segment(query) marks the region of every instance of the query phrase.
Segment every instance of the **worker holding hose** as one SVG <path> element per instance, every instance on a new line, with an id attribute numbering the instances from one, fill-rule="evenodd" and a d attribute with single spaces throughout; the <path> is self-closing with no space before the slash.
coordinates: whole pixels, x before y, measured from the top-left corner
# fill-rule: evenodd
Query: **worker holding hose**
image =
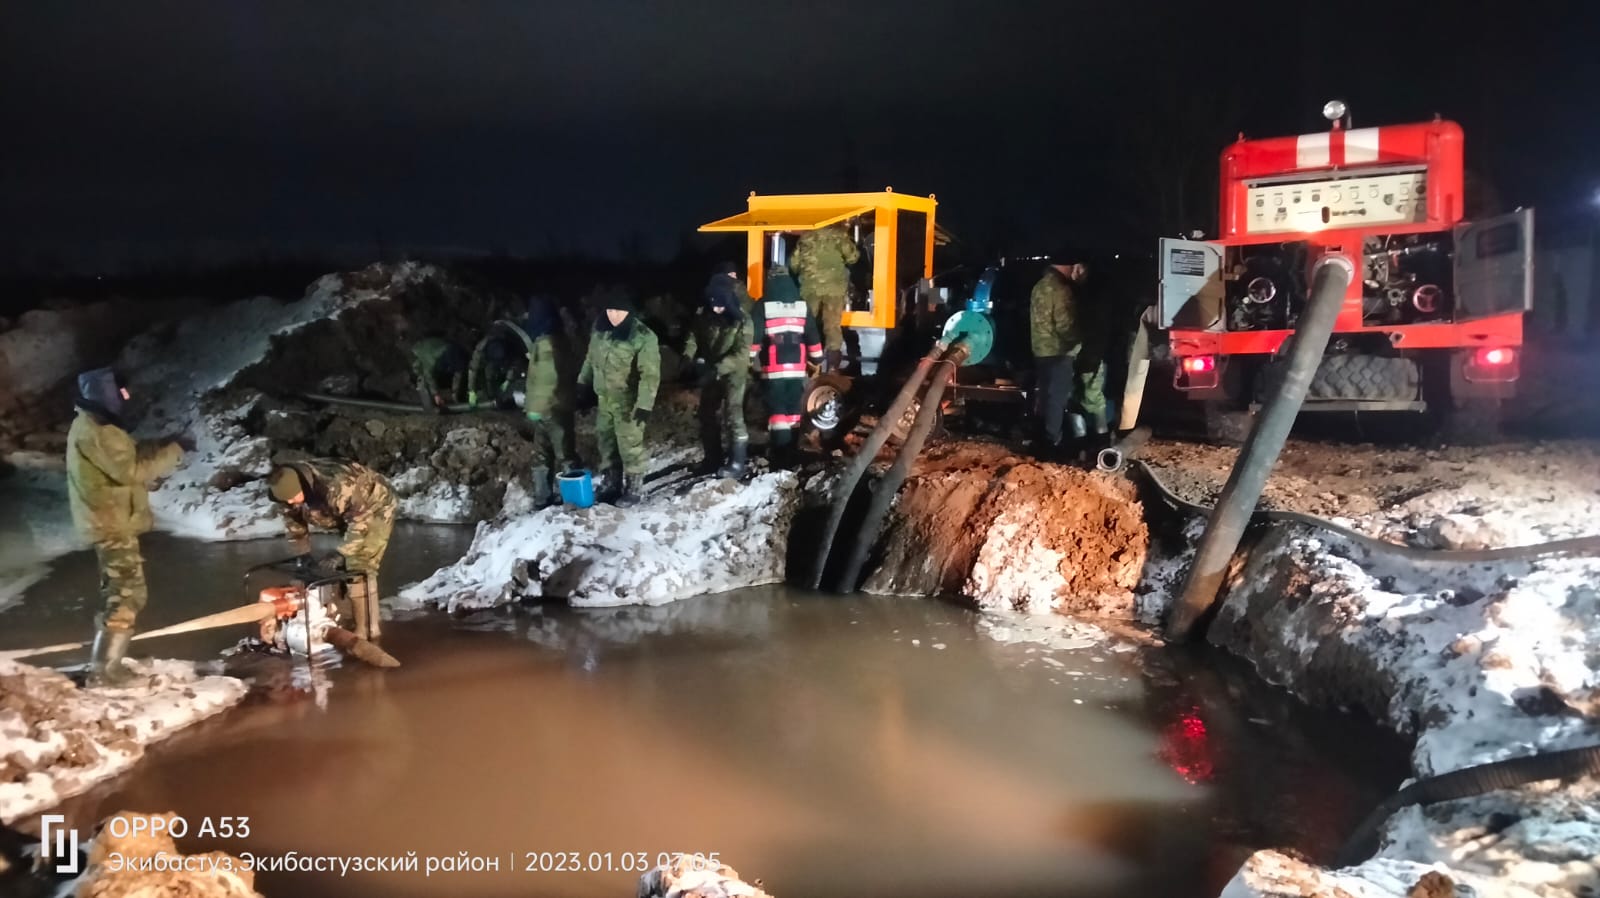
<path id="1" fill-rule="evenodd" d="M 843 345 L 842 317 L 847 303 L 850 267 L 860 259 L 860 251 L 842 225 L 832 225 L 803 233 L 790 262 L 790 270 L 799 281 L 800 294 L 811 316 L 819 322 L 826 354 L 825 370 L 836 373 L 841 370 Z"/>
<path id="2" fill-rule="evenodd" d="M 796 430 L 802 423 L 808 357 L 813 363 L 823 356 L 816 319 L 809 313 L 798 284 L 783 266 L 773 266 L 767 272 L 763 299 L 756 304 L 752 327 L 751 353 L 753 366 L 766 381 L 765 396 L 769 412 L 769 460 L 776 468 L 792 464 Z"/>
<path id="3" fill-rule="evenodd" d="M 413 378 L 424 408 L 433 411 L 442 411 L 451 403 L 458 400 L 465 386 L 469 360 L 465 351 L 442 337 L 432 336 L 418 341 L 412 346 Z"/>
<path id="4" fill-rule="evenodd" d="M 1104 385 L 1105 369 L 1097 353 L 1084 355 L 1085 331 L 1081 292 L 1088 273 L 1086 265 L 1057 256 L 1035 285 L 1030 296 L 1030 325 L 1031 347 L 1035 359 L 1042 448 L 1044 453 L 1058 455 L 1079 448 L 1088 431 L 1102 437 L 1107 431 Z M 1066 443 L 1063 427 L 1074 404 L 1084 413 L 1084 429 L 1074 423 L 1073 442 Z"/>
<path id="5" fill-rule="evenodd" d="M 102 368 L 81 374 L 78 379 L 77 414 L 69 430 L 66 455 L 69 505 L 75 527 L 93 543 L 100 576 L 100 595 L 104 609 L 98 617 L 87 681 L 88 686 L 125 686 L 135 676 L 123 663 L 139 612 L 147 605 L 148 595 L 138 537 L 154 526 L 147 493 L 152 482 L 176 468 L 184 450 L 177 440 L 135 441 L 122 418 L 129 392 L 119 384 L 112 369 Z"/>
<path id="6" fill-rule="evenodd" d="M 381 629 L 378 580 L 379 567 L 386 550 L 396 514 L 396 496 L 390 483 L 380 474 L 358 463 L 336 459 L 316 459 L 275 466 L 268 478 L 270 499 L 284 506 L 285 532 L 298 554 L 310 559 L 309 531 L 313 527 L 341 532 L 344 538 L 334 554 L 319 563 L 331 572 L 340 569 L 365 573 L 365 577 L 346 585 L 355 621 L 355 635 L 376 641 Z"/>
<path id="7" fill-rule="evenodd" d="M 746 472 L 748 461 L 748 435 L 744 418 L 744 401 L 750 370 L 746 353 L 753 340 L 753 332 L 738 281 L 721 274 L 714 276 L 706 291 L 703 305 L 692 321 L 682 355 L 693 362 L 700 391 L 699 417 L 707 470 L 715 469 L 722 478 L 739 478 Z"/>

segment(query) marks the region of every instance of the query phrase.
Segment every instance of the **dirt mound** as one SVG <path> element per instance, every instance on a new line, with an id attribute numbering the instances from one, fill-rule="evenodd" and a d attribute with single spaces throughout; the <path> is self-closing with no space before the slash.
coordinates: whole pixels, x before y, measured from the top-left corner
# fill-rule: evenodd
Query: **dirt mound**
<path id="1" fill-rule="evenodd" d="M 1040 463 L 993 444 L 953 441 L 936 446 L 920 458 L 898 497 L 892 521 L 880 543 L 881 562 L 865 584 L 868 592 L 902 594 L 960 594 L 984 607 L 1132 618 L 1133 594 L 1145 563 L 1150 537 L 1133 487 L 1121 477 L 1096 474 L 1066 466 Z"/>

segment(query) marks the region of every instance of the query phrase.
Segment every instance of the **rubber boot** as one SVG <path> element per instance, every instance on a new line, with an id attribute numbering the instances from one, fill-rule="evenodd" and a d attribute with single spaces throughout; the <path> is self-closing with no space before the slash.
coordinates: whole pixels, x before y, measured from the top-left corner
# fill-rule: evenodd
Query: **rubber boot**
<path id="1" fill-rule="evenodd" d="M 352 631 L 359 637 L 363 639 L 369 638 L 370 628 L 370 606 L 367 600 L 365 579 L 350 581 L 345 584 L 345 590 L 350 602 L 352 617 Z"/>
<path id="2" fill-rule="evenodd" d="M 602 476 L 596 492 L 597 501 L 604 503 L 614 503 L 622 493 L 624 487 L 623 476 L 620 466 L 608 470 Z"/>
<path id="3" fill-rule="evenodd" d="M 728 462 L 718 470 L 718 475 L 723 478 L 737 479 L 743 477 L 748 468 L 748 444 L 746 440 L 738 440 L 733 443 L 729 455 Z"/>
<path id="4" fill-rule="evenodd" d="M 626 474 L 622 479 L 622 487 L 621 492 L 612 503 L 618 508 L 630 508 L 636 506 L 642 501 L 641 494 L 643 483 L 643 476 L 636 474 Z"/>
<path id="5" fill-rule="evenodd" d="M 548 467 L 538 466 L 531 469 L 531 498 L 535 509 L 543 509 L 557 502 L 552 486 L 551 471 Z"/>
<path id="6" fill-rule="evenodd" d="M 123 664 L 133 633 L 130 629 L 100 629 L 94 640 L 86 685 L 91 688 L 104 687 L 116 688 L 130 685 L 138 677 Z"/>
<path id="7" fill-rule="evenodd" d="M 775 436 L 769 446 L 768 453 L 769 464 L 774 469 L 785 469 L 793 467 L 795 451 L 792 434 L 784 431 Z"/>
<path id="8" fill-rule="evenodd" d="M 365 574 L 364 583 L 366 594 L 366 602 L 368 609 L 368 640 L 375 643 L 381 638 L 381 614 L 380 595 L 376 573 L 370 571 Z"/>
<path id="9" fill-rule="evenodd" d="M 828 373 L 842 373 L 842 350 L 836 349 L 832 349 L 826 351 L 825 360 L 824 371 Z"/>
<path id="10" fill-rule="evenodd" d="M 1085 443 L 1087 452 L 1091 458 L 1097 456 L 1100 451 L 1111 446 L 1113 441 L 1112 435 L 1109 430 L 1106 415 L 1085 415 L 1088 434 Z"/>

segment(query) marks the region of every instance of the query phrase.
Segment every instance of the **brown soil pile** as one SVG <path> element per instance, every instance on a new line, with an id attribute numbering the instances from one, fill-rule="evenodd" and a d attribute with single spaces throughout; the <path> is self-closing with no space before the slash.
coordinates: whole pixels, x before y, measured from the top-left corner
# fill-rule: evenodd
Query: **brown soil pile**
<path id="1" fill-rule="evenodd" d="M 891 523 L 881 542 L 882 561 L 866 583 L 868 592 L 927 595 L 959 593 L 986 607 L 1132 618 L 1134 590 L 1144 566 L 1150 536 L 1133 487 L 1123 477 L 1093 473 L 1069 466 L 1043 464 L 989 443 L 951 442 L 935 446 L 921 457 L 900 493 Z"/>

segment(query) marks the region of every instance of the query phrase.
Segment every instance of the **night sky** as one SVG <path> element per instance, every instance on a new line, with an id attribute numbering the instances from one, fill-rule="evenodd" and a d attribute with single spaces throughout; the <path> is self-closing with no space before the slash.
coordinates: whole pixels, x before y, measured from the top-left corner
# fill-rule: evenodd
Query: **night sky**
<path id="1" fill-rule="evenodd" d="M 700 222 L 742 210 L 745 193 L 883 188 L 939 195 L 944 223 L 976 245 L 1016 250 L 1064 239 L 1145 243 L 1159 231 L 1214 225 L 1203 185 L 1184 191 L 1171 184 L 1213 182 L 1217 154 L 1238 130 L 1260 136 L 1320 129 L 1323 99 L 1346 98 L 1358 127 L 1447 115 L 1466 127 L 1468 162 L 1508 205 L 1536 204 L 1551 222 L 1589 209 L 1600 182 L 1600 3 L 1348 3 L 932 2 L 918 0 L 788 3 L 461 0 L 457 2 L 19 2 L 0 9 L 0 210 L 7 224 L 0 265 L 25 265 L 48 253 L 79 267 L 142 259 L 214 259 L 271 251 L 372 257 L 383 246 L 535 253 L 558 248 L 612 255 L 632 236 L 664 255 Z"/>

